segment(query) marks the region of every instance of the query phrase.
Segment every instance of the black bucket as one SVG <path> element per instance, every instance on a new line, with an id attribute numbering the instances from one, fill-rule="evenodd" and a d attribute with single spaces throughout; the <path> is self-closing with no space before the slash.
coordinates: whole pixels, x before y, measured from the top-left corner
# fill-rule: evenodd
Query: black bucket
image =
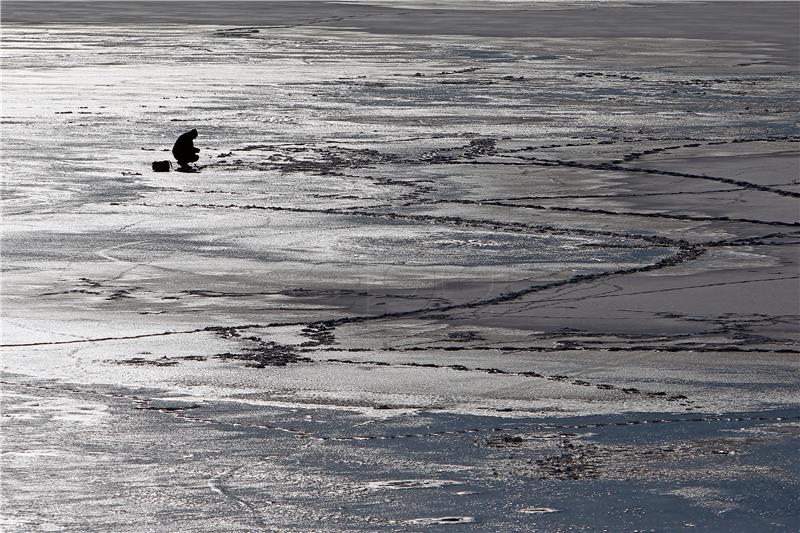
<path id="1" fill-rule="evenodd" d="M 152 162 L 152 170 L 155 172 L 169 172 L 171 167 L 171 162 L 167 160 L 162 161 L 156 161 Z"/>

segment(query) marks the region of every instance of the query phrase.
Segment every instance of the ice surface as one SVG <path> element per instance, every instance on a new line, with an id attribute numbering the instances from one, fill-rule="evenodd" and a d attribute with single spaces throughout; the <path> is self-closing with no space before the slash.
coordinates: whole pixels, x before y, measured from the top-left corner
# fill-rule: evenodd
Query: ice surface
<path id="1" fill-rule="evenodd" d="M 798 133 L 796 4 L 635 3 L 401 2 L 387 3 L 125 3 L 3 3 L 2 299 L 4 528 L 13 529 L 280 531 L 649 529 L 655 527 L 740 531 L 792 529 L 797 490 L 798 342 Z M 167 158 L 176 136 L 198 128 L 199 173 L 153 173 L 149 163 Z"/>

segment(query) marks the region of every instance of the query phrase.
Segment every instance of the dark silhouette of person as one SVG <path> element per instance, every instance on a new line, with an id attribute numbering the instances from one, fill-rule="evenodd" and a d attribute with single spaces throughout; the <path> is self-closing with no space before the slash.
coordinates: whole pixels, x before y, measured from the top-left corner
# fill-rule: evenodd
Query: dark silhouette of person
<path id="1" fill-rule="evenodd" d="M 180 167 L 178 170 L 185 171 L 193 171 L 189 163 L 196 162 L 199 158 L 198 153 L 200 149 L 193 146 L 193 140 L 197 138 L 198 134 L 197 129 L 192 129 L 191 131 L 181 134 L 176 141 L 173 147 L 172 152 Z"/>

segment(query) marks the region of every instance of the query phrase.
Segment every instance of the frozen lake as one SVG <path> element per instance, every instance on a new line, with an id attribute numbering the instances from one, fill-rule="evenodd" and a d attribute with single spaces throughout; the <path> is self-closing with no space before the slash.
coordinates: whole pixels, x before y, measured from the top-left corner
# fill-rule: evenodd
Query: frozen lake
<path id="1" fill-rule="evenodd" d="M 797 3 L 628 4 L 495 2 L 348 2 L 106 2 L 77 3 L 8 1 L 3 6 L 2 298 L 3 478 L 2 528 L 12 531 L 328 531 L 797 530 L 797 454 L 800 412 L 798 250 L 800 190 Z M 154 173 L 150 162 L 167 159 L 177 135 L 197 128 L 198 173 Z"/>

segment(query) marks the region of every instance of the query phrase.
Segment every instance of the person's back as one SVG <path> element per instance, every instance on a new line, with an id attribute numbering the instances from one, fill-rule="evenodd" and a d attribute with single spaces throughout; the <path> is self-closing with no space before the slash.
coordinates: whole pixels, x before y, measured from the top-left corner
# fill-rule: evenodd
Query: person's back
<path id="1" fill-rule="evenodd" d="M 197 129 L 192 129 L 191 131 L 181 134 L 176 141 L 173 147 L 172 152 L 180 167 L 178 170 L 191 170 L 190 163 L 197 161 L 199 157 L 197 154 L 200 150 L 193 145 L 193 141 L 198 135 Z"/>

